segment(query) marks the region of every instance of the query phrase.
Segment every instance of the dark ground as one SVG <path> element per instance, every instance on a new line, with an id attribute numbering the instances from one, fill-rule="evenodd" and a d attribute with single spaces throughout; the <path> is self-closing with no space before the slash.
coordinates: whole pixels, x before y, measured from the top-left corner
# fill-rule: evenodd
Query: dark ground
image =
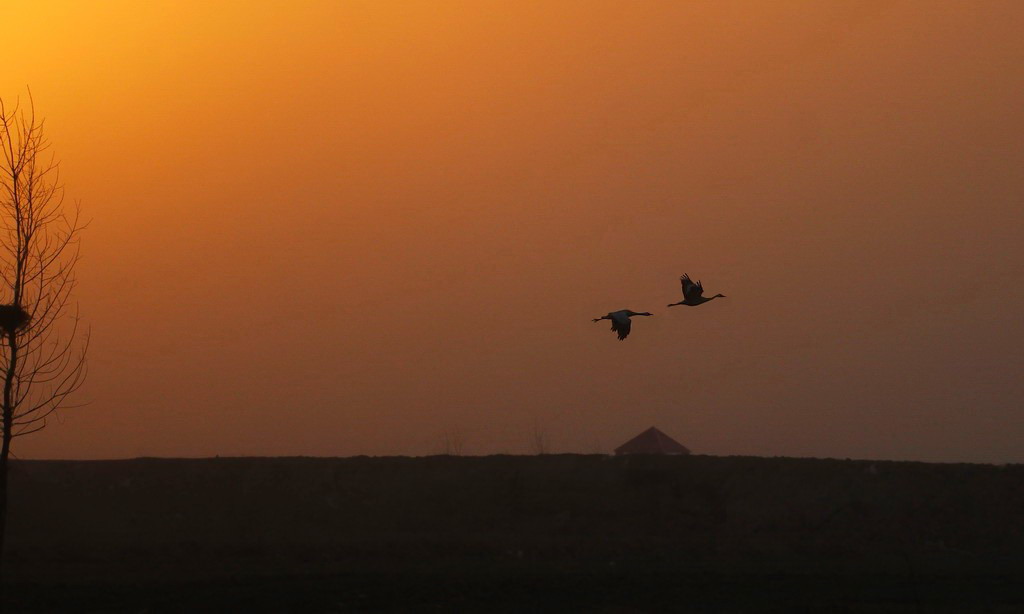
<path id="1" fill-rule="evenodd" d="M 741 457 L 627 457 L 558 455 L 534 457 L 143 459 L 124 461 L 19 461 L 13 466 L 8 551 L 4 560 L 6 611 L 559 611 L 604 612 L 686 611 L 707 612 L 1024 612 L 1024 467 Z"/>

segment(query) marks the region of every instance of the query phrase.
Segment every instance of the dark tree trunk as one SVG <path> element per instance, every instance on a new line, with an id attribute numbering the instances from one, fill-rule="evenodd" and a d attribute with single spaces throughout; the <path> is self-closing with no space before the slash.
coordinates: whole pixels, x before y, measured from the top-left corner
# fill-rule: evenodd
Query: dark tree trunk
<path id="1" fill-rule="evenodd" d="M 13 423 L 13 391 L 14 377 L 17 369 L 18 347 L 15 331 L 8 331 L 7 336 L 7 341 L 10 354 L 4 381 L 2 413 L 2 444 L 0 444 L 0 583 L 3 579 L 3 559 L 7 517 L 8 497 L 8 472 Z M 0 598 L 2 598 L 2 589 L 0 589 Z"/>

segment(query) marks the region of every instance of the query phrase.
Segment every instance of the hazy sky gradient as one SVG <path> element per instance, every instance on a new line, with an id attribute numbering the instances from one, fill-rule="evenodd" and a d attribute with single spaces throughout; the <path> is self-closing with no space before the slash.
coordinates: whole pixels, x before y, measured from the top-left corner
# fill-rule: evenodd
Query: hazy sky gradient
<path id="1" fill-rule="evenodd" d="M 1017 2 L 750 2 L 35 2 L 3 6 L 1 94 L 8 101 L 30 86 L 61 163 L 69 197 L 80 199 L 93 222 L 85 237 L 79 298 L 93 335 L 86 408 L 68 412 L 44 432 L 16 442 L 19 457 L 99 458 L 132 456 L 424 454 L 440 452 L 446 431 L 460 430 L 468 454 L 528 452 L 534 428 L 545 431 L 554 451 L 606 452 L 653 424 L 699 453 L 1023 462 L 1024 436 L 1024 4 Z M 695 309 L 664 306 L 680 299 L 677 277 L 685 271 L 729 297 Z M 624 343 L 591 319 L 621 307 L 651 312 Z"/>

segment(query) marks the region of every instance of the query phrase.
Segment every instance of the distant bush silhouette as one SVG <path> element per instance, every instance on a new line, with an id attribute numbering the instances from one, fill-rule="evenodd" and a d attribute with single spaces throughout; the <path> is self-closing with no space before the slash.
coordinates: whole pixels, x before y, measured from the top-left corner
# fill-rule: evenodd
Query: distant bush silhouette
<path id="1" fill-rule="evenodd" d="M 465 441 L 464 435 L 460 429 L 456 428 L 445 432 L 443 436 L 443 445 L 441 454 L 449 456 L 461 456 L 463 452 Z"/>
<path id="2" fill-rule="evenodd" d="M 544 455 L 550 452 L 550 443 L 546 431 L 542 428 L 538 422 L 535 422 L 532 430 L 530 442 L 530 451 L 536 455 Z"/>

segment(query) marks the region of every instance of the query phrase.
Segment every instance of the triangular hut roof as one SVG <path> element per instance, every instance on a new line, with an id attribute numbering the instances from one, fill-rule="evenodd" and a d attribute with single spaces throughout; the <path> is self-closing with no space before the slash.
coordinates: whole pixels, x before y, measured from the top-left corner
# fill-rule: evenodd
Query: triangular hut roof
<path id="1" fill-rule="evenodd" d="M 614 450 L 616 455 L 634 454 L 656 454 L 685 455 L 691 453 L 688 449 L 655 427 L 651 427 Z"/>

